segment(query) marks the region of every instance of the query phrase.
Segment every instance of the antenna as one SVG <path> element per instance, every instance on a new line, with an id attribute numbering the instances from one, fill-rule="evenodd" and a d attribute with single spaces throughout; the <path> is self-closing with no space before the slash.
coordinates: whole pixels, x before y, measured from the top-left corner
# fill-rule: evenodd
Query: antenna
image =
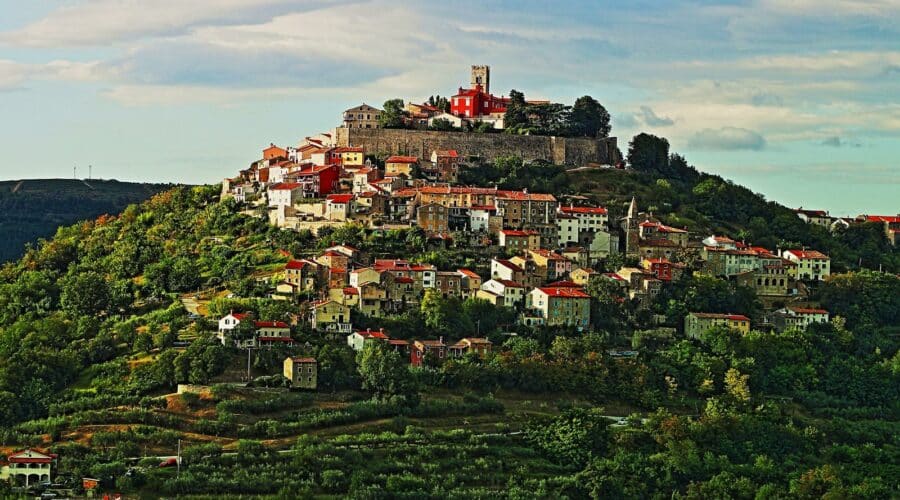
<path id="1" fill-rule="evenodd" d="M 76 179 L 77 181 L 77 166 L 73 166 L 73 179 Z"/>
<path id="2" fill-rule="evenodd" d="M 92 178 L 92 165 L 89 165 L 89 173 L 88 180 L 91 180 Z"/>

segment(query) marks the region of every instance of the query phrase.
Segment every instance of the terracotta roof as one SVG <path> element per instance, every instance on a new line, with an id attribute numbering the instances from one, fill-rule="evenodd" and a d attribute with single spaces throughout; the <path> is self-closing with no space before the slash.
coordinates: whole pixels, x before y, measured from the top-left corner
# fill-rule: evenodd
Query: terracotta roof
<path id="1" fill-rule="evenodd" d="M 255 321 L 254 323 L 257 328 L 290 328 L 288 324 L 284 322 L 280 321 Z"/>
<path id="2" fill-rule="evenodd" d="M 786 250 L 786 252 L 800 259 L 826 260 L 830 258 L 826 255 L 816 250 Z"/>
<path id="3" fill-rule="evenodd" d="M 739 321 L 750 321 L 750 319 L 743 315 L 732 314 L 710 313 L 689 313 L 697 318 L 710 319 L 725 319 Z"/>
<path id="4" fill-rule="evenodd" d="M 535 201 L 556 202 L 556 198 L 552 194 L 540 193 L 530 193 L 523 191 L 499 191 L 496 197 L 503 199 L 508 199 L 524 201 Z"/>
<path id="5" fill-rule="evenodd" d="M 326 199 L 332 203 L 343 204 L 349 203 L 353 200 L 354 196 L 353 194 L 329 194 Z"/>
<path id="6" fill-rule="evenodd" d="M 828 314 L 828 311 L 823 309 L 804 308 L 794 307 L 786 307 L 795 313 L 800 314 Z"/>
<path id="7" fill-rule="evenodd" d="M 359 292 L 357 288 L 351 287 L 343 287 L 342 291 L 344 295 L 359 295 Z"/>
<path id="8" fill-rule="evenodd" d="M 374 330 L 369 329 L 365 330 L 355 331 L 354 333 L 365 338 L 371 338 L 388 340 L 389 336 L 384 333 L 383 330 L 376 331 Z"/>
<path id="9" fill-rule="evenodd" d="M 317 363 L 316 359 L 312 357 L 292 357 L 291 360 L 296 363 Z"/>
<path id="10" fill-rule="evenodd" d="M 547 287 L 556 288 L 583 288 L 583 286 L 569 280 L 563 280 L 559 281 L 553 282 L 547 285 Z"/>
<path id="11" fill-rule="evenodd" d="M 446 150 L 444 151 L 436 151 L 437 155 L 440 157 L 450 157 L 455 158 L 459 156 L 457 151 L 455 150 Z"/>
<path id="12" fill-rule="evenodd" d="M 392 156 L 386 159 L 384 163 L 418 163 L 418 158 L 414 156 L 402 156 L 396 155 L 398 156 Z"/>
<path id="13" fill-rule="evenodd" d="M 870 215 L 872 216 L 866 216 L 866 221 L 871 222 L 884 222 L 892 224 L 900 223 L 900 215 L 894 216 Z"/>
<path id="14" fill-rule="evenodd" d="M 457 270 L 457 272 L 471 278 L 480 278 L 480 276 L 476 273 L 468 269 L 462 268 Z"/>
<path id="15" fill-rule="evenodd" d="M 567 298 L 590 298 L 590 295 L 589 295 L 579 288 L 557 287 L 551 287 L 542 287 L 536 288 L 546 295 L 554 297 Z"/>
<path id="16" fill-rule="evenodd" d="M 595 214 L 599 215 L 603 214 L 607 214 L 607 209 L 600 207 L 573 207 L 561 207 L 560 209 L 563 213 L 586 214 Z"/>
<path id="17" fill-rule="evenodd" d="M 283 182 L 274 185 L 269 188 L 269 190 L 290 190 L 302 188 L 302 184 L 298 183 L 289 183 Z"/>
<path id="18" fill-rule="evenodd" d="M 530 230 L 500 230 L 506 236 L 521 237 L 537 235 L 540 234 L 536 231 Z"/>
<path id="19" fill-rule="evenodd" d="M 299 270 L 302 269 L 308 265 L 308 263 L 304 261 L 292 260 L 285 265 L 285 269 Z"/>

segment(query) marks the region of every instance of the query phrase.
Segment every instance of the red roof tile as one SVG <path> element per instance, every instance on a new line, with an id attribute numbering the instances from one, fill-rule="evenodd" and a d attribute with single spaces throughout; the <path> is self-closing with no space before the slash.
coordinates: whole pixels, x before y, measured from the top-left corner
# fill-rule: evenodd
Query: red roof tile
<path id="1" fill-rule="evenodd" d="M 414 156 L 403 156 L 395 155 L 397 156 L 392 156 L 386 159 L 384 163 L 418 163 L 418 158 Z"/>
<path id="2" fill-rule="evenodd" d="M 590 295 L 589 295 L 579 288 L 557 287 L 540 287 L 536 289 L 549 296 L 564 298 L 590 298 Z"/>

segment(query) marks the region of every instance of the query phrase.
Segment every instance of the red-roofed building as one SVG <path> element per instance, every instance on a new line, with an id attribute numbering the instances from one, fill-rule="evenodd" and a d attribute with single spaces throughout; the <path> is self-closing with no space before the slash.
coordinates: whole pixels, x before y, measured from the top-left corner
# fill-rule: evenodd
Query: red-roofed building
<path id="1" fill-rule="evenodd" d="M 490 353 L 492 349 L 492 342 L 485 338 L 475 338 L 467 337 L 448 347 L 448 354 L 452 357 L 461 357 L 469 353 L 473 353 L 483 357 Z"/>
<path id="2" fill-rule="evenodd" d="M 894 216 L 872 215 L 864 215 L 857 218 L 857 220 L 862 220 L 866 222 L 881 223 L 884 225 L 885 234 L 890 243 L 894 246 L 897 246 L 900 241 L 900 215 Z"/>
<path id="3" fill-rule="evenodd" d="M 815 308 L 804 308 L 792 306 L 788 306 L 774 312 L 772 316 L 773 323 L 778 331 L 782 331 L 789 328 L 794 328 L 805 329 L 810 325 L 814 323 L 827 323 L 829 320 L 829 313 L 827 310 Z"/>
<path id="4" fill-rule="evenodd" d="M 390 340 L 389 335 L 385 334 L 383 329 L 377 330 L 366 329 L 353 332 L 347 338 L 348 345 L 356 351 L 361 351 L 364 347 L 365 343 L 371 341 L 386 341 Z"/>
<path id="5" fill-rule="evenodd" d="M 573 326 L 583 330 L 590 325 L 590 296 L 580 288 L 564 287 L 539 287 L 531 291 L 526 298 L 526 308 L 543 319 L 543 324 L 550 326 Z"/>
<path id="6" fill-rule="evenodd" d="M 3 476 L 0 480 L 11 479 L 14 485 L 21 485 L 27 487 L 43 482 L 48 482 L 52 480 L 52 476 L 56 465 L 57 455 L 45 451 L 33 449 L 26 449 L 7 456 L 8 467 L 4 467 Z"/>
<path id="7" fill-rule="evenodd" d="M 263 160 L 271 160 L 279 158 L 286 159 L 288 158 L 288 153 L 286 149 L 281 148 L 272 143 L 269 144 L 271 145 L 263 150 Z"/>
<path id="8" fill-rule="evenodd" d="M 643 259 L 641 263 L 644 270 L 648 271 L 651 276 L 664 282 L 671 282 L 673 279 L 673 263 L 664 258 L 650 258 L 648 259 Z"/>
<path id="9" fill-rule="evenodd" d="M 446 355 L 446 347 L 442 338 L 438 340 L 417 340 L 412 343 L 410 353 L 410 363 L 414 366 L 421 366 L 425 363 L 426 357 L 431 356 L 438 362 L 442 361 Z"/>
<path id="10" fill-rule="evenodd" d="M 431 156 L 431 161 L 429 165 L 422 167 L 422 173 L 427 179 L 443 182 L 456 183 L 458 179 L 459 163 L 459 156 L 456 150 L 443 151 L 437 150 L 433 150 Z"/>
<path id="11" fill-rule="evenodd" d="M 795 249 L 783 250 L 782 256 L 797 265 L 791 269 L 794 273 L 793 277 L 798 280 L 811 281 L 824 281 L 826 277 L 830 276 L 830 259 L 827 255 L 815 250 Z"/>
<path id="12" fill-rule="evenodd" d="M 290 325 L 281 321 L 258 321 L 252 320 L 252 328 L 238 328 L 242 323 L 251 320 L 249 315 L 244 313 L 230 313 L 219 320 L 218 336 L 223 345 L 234 345 L 241 348 L 277 345 L 293 345 L 293 340 L 291 336 Z"/>

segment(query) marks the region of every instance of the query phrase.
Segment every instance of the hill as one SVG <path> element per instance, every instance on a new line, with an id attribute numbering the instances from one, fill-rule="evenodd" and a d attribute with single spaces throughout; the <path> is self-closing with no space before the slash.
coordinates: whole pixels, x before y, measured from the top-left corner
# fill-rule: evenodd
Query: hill
<path id="1" fill-rule="evenodd" d="M 61 471 L 102 480 L 105 489 L 154 497 L 184 495 L 269 495 L 281 497 L 552 498 L 646 498 L 681 495 L 693 498 L 753 498 L 758 489 L 768 498 L 819 496 L 885 498 L 896 492 L 900 367 L 896 329 L 900 307 L 900 278 L 866 271 L 842 276 L 821 285 L 822 304 L 847 320 L 784 332 L 712 330 L 703 342 L 656 329 L 637 332 L 614 325 L 586 333 L 562 328 L 524 329 L 511 325 L 509 310 L 480 301 L 426 295 L 421 305 L 385 318 L 352 317 L 355 327 L 384 328 L 395 338 L 486 336 L 495 344 L 495 354 L 450 359 L 426 368 L 410 370 L 399 354 L 375 347 L 357 357 L 343 337 L 314 330 L 305 321 L 308 303 L 272 300 L 269 279 L 292 257 L 316 255 L 335 240 L 370 254 L 437 262 L 444 271 L 485 257 L 475 249 L 429 244 L 417 229 L 375 230 L 356 225 L 339 226 L 317 239 L 308 232 L 283 231 L 249 215 L 234 199 L 221 201 L 216 185 L 166 190 L 115 215 L 64 227 L 19 259 L 0 268 L 0 441 L 11 447 L 40 446 L 58 454 Z M 509 186 L 623 202 L 635 193 L 671 221 L 680 218 L 698 231 L 753 231 L 752 218 L 784 210 L 713 177 L 682 178 L 604 170 L 567 172 L 560 167 L 516 167 L 516 175 L 496 181 Z M 245 351 L 220 345 L 214 320 L 232 310 L 250 312 L 264 320 L 297 320 L 290 333 L 298 346 Z M 688 276 L 660 298 L 690 307 L 698 301 L 731 300 L 725 280 Z M 281 386 L 281 361 L 288 355 L 314 356 L 318 361 L 318 392 L 311 394 L 290 393 Z M 180 441 L 185 454 L 180 474 L 158 464 L 175 453 Z M 617 316 L 629 306 L 610 295 L 603 313 Z M 197 394 L 175 394 L 179 384 L 207 385 Z M 729 214 L 709 192 L 734 199 Z M 637 356 L 615 355 L 635 347 Z"/>
<path id="2" fill-rule="evenodd" d="M 24 253 L 26 244 L 52 236 L 59 226 L 71 224 L 80 220 L 91 219 L 103 214 L 115 214 L 121 212 L 127 205 L 140 202 L 165 189 L 171 188 L 172 184 L 153 184 L 122 182 L 110 180 L 36 179 L 34 180 L 0 181 L 0 232 L 3 236 L 0 246 L 0 262 L 16 259 Z"/>

